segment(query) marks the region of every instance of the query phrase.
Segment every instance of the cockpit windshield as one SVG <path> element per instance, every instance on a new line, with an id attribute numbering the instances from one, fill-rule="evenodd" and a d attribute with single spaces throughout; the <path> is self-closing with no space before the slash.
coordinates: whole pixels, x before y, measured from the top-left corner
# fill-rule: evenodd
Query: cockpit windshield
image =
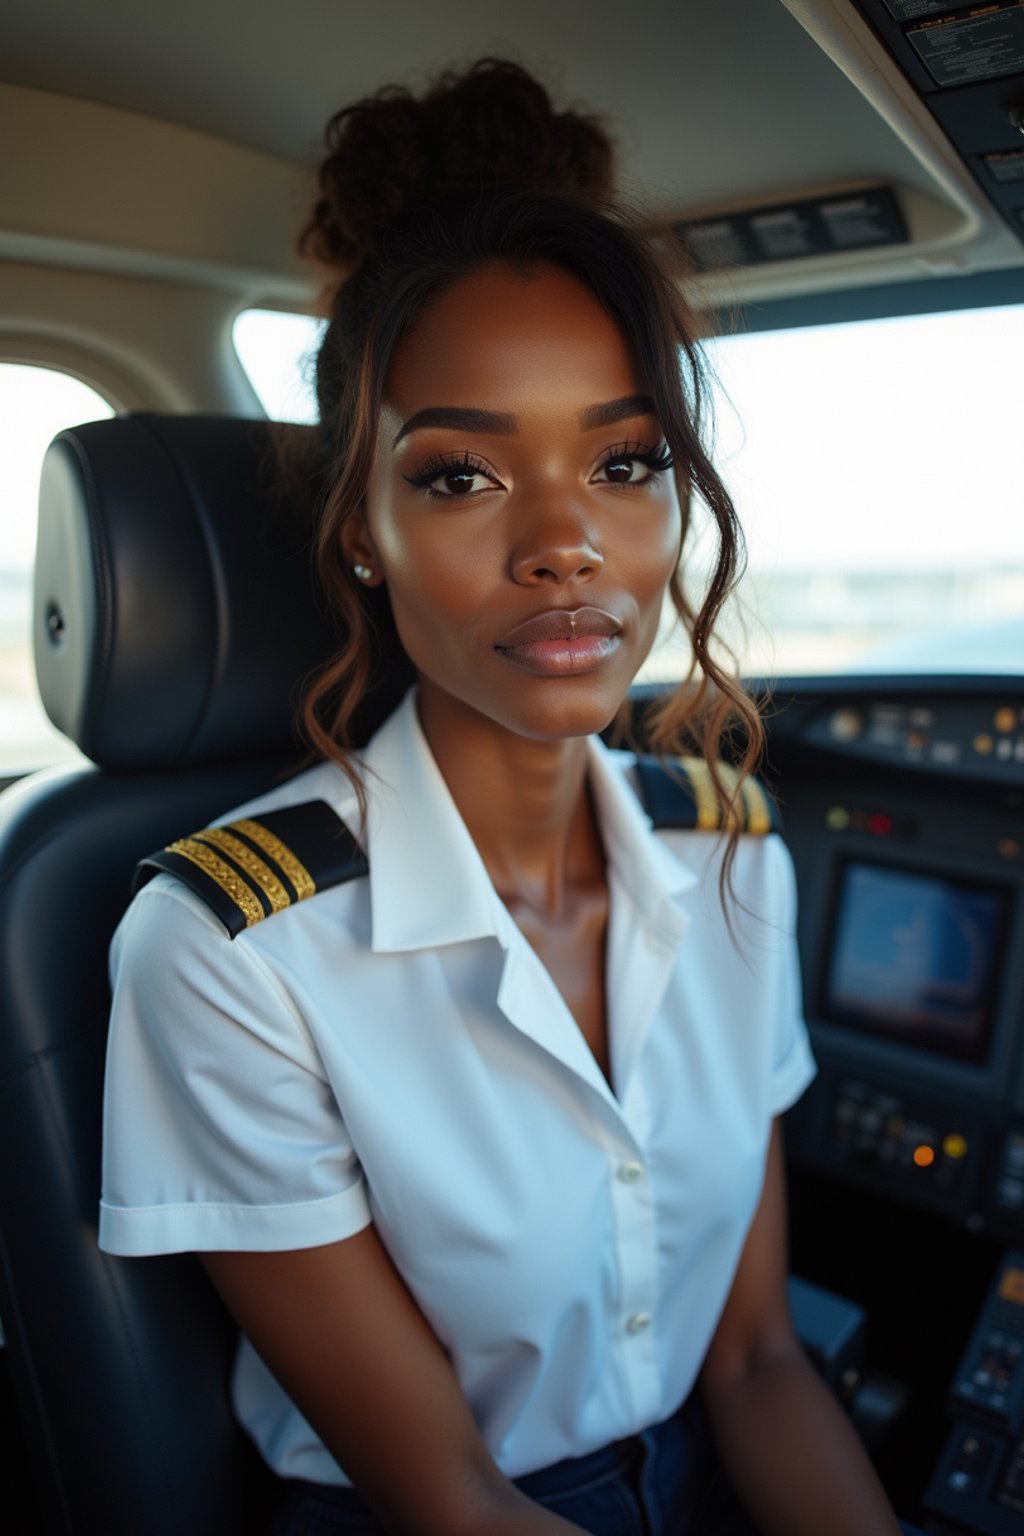
<path id="1" fill-rule="evenodd" d="M 932 313 L 721 336 L 705 343 L 714 370 L 715 460 L 734 497 L 748 544 L 748 567 L 734 602 L 728 637 L 748 677 L 896 672 L 1024 672 L 1024 485 L 1020 477 L 1020 359 L 1024 354 L 1024 305 Z M 236 323 L 235 344 L 269 415 L 311 421 L 316 413 L 308 374 L 319 325 L 307 316 L 248 311 Z M 690 658 L 680 637 L 667 634 L 642 673 L 646 681 L 669 681 L 683 674 Z M 686 559 L 692 583 L 701 580 L 701 535 Z"/>
<path id="2" fill-rule="evenodd" d="M 1004 306 L 726 336 L 708 344 L 717 377 L 717 465 L 731 489 L 747 539 L 749 558 L 731 638 L 748 676 L 884 672 L 1024 672 L 1024 486 L 1020 473 L 1020 359 L 1024 354 L 1024 306 Z"/>

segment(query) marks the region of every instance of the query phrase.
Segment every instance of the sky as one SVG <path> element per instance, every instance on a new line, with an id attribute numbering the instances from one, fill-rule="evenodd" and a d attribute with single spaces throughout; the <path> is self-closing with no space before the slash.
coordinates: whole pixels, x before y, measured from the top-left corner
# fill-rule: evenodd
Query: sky
<path id="1" fill-rule="evenodd" d="M 923 570 L 1024 566 L 1024 480 L 1020 450 L 1024 433 L 1024 305 L 724 338 L 709 349 L 723 389 L 719 401 L 716 463 L 732 491 L 749 542 L 752 567 L 771 569 Z"/>

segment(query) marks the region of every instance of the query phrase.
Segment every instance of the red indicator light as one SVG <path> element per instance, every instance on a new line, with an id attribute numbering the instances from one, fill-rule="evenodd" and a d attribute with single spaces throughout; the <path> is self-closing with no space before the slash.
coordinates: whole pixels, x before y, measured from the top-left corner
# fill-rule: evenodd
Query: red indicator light
<path id="1" fill-rule="evenodd" d="M 867 817 L 867 829 L 872 835 L 881 836 L 887 836 L 891 834 L 893 829 L 893 820 L 891 816 L 885 813 L 873 813 Z"/>

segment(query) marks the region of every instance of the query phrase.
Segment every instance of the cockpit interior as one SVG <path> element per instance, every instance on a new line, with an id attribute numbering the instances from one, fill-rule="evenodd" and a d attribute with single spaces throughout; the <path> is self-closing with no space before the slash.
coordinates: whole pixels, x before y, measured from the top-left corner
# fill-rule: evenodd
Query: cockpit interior
<path id="1" fill-rule="evenodd" d="M 4 1526 L 15 1536 L 151 1536 L 259 1531 L 265 1487 L 226 1405 L 231 1327 L 192 1259 L 117 1261 L 94 1247 L 107 946 L 144 853 L 299 765 L 290 723 L 295 684 L 329 645 L 327 621 L 310 603 L 302 542 L 246 542 L 246 518 L 273 499 L 265 474 L 274 430 L 301 435 L 311 420 L 310 359 L 323 323 L 323 275 L 295 253 L 328 118 L 339 105 L 392 82 L 420 88 L 442 69 L 491 55 L 525 63 L 563 101 L 599 113 L 616 139 L 621 193 L 663 240 L 683 243 L 715 385 L 716 452 L 747 532 L 747 563 L 728 640 L 767 723 L 761 780 L 776 802 L 797 873 L 803 1000 L 819 1076 L 786 1117 L 792 1311 L 803 1345 L 852 1418 L 896 1510 L 935 1536 L 1021 1536 L 1024 1520 L 1024 3 L 940 0 L 528 0 L 385 0 L 370 8 L 344 0 L 183 0 L 166 10 L 115 0 L 7 0 L 0 23 L 0 443 L 6 489 L 0 527 L 0 1303 Z M 687 659 L 668 631 L 636 684 L 637 708 L 683 676 Z M 408 679 L 383 679 L 378 716 Z"/>

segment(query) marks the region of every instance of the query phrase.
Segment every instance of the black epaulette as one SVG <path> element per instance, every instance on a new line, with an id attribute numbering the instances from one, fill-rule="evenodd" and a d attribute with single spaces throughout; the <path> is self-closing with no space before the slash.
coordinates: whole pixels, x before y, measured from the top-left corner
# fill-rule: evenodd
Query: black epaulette
<path id="1" fill-rule="evenodd" d="M 209 828 L 182 839 L 140 861 L 135 870 L 133 893 L 161 871 L 172 873 L 201 897 L 221 920 L 232 939 L 270 915 L 368 872 L 368 860 L 351 832 L 325 801 L 316 800 Z"/>
<path id="2" fill-rule="evenodd" d="M 747 775 L 737 789 L 739 777 L 732 765 L 719 761 L 716 768 L 728 795 L 734 797 L 731 814 L 720 804 L 707 762 L 700 758 L 684 757 L 661 760 L 650 756 L 637 756 L 637 770 L 643 803 L 656 828 L 708 831 L 732 830 L 736 826 L 743 834 L 760 835 L 781 830 L 781 821 L 776 805 L 757 778 Z"/>

